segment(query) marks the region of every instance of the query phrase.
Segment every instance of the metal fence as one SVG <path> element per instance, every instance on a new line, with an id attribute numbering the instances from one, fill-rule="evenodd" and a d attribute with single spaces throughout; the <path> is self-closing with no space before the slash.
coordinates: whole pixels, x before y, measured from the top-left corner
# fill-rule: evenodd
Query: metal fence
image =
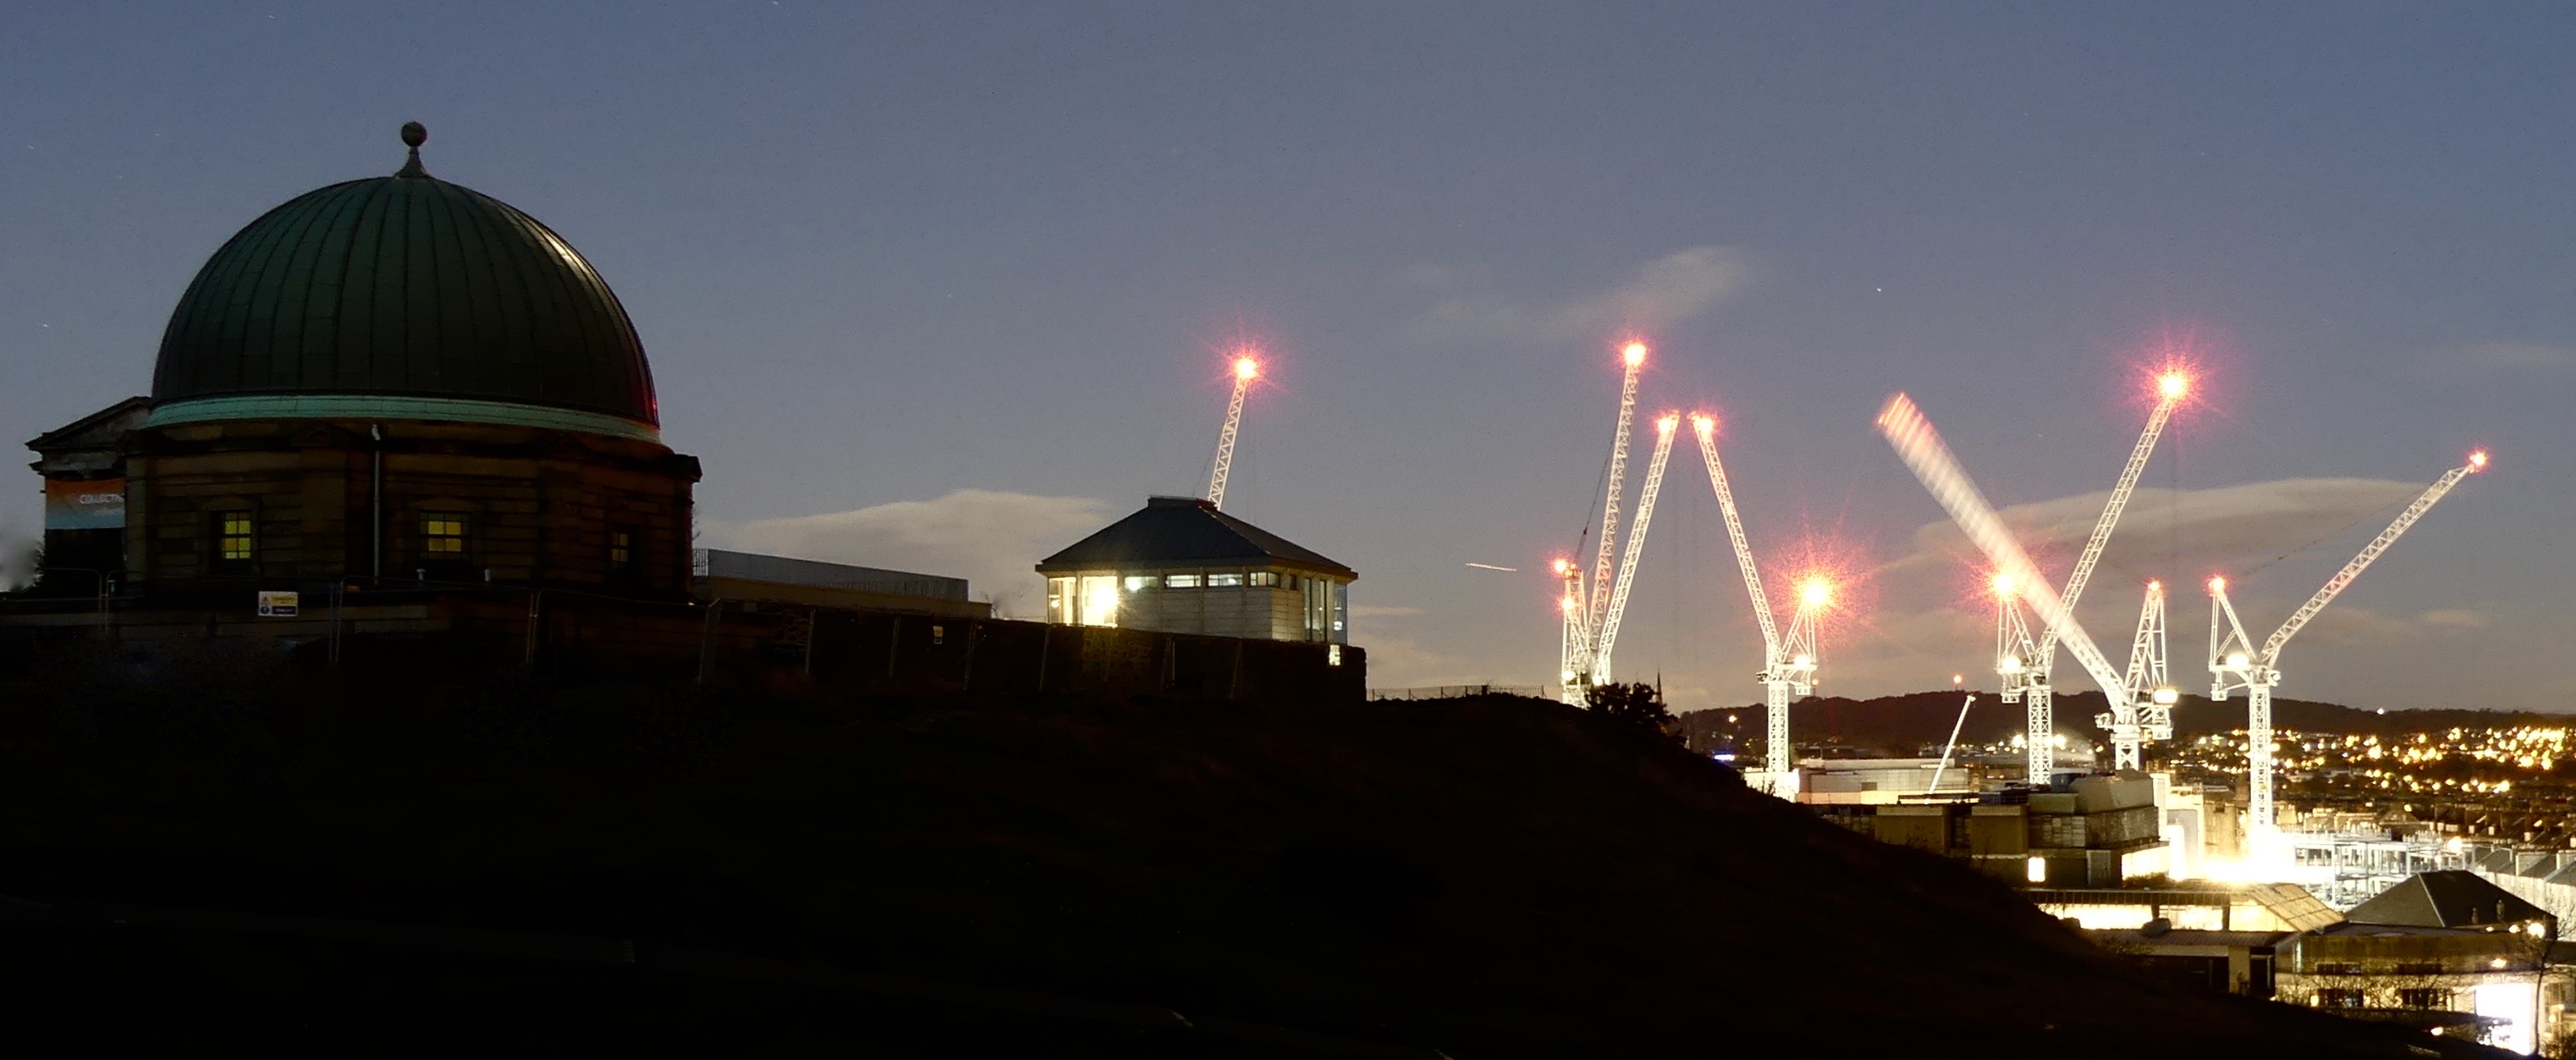
<path id="1" fill-rule="evenodd" d="M 1368 690 L 1368 698 L 1372 700 L 1419 700 L 1460 698 L 1473 696 L 1500 695 L 1536 698 L 1550 698 L 1551 690 L 1543 686 L 1458 685 L 1397 688 L 1373 688 Z"/>

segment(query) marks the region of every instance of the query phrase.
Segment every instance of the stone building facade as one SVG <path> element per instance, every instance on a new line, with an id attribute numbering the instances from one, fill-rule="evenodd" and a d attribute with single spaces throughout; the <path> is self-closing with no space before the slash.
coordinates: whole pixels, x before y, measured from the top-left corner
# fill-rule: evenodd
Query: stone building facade
<path id="1" fill-rule="evenodd" d="M 695 460 L 662 445 L 650 370 L 631 320 L 599 274 L 569 243 L 523 212 L 481 193 L 429 176 L 418 155 L 426 130 L 405 126 L 411 156 L 395 175 L 337 183 L 295 198 L 255 220 L 215 251 L 183 294 L 162 338 L 150 397 L 126 400 L 31 442 L 50 496 L 74 499 L 48 509 L 46 583 L 76 568 L 112 572 L 118 596 L 223 607 L 262 589 L 288 589 L 318 581 L 356 590 L 494 585 L 565 588 L 644 599 L 679 599 L 688 592 Z M 114 489 L 122 503 L 79 507 Z"/>

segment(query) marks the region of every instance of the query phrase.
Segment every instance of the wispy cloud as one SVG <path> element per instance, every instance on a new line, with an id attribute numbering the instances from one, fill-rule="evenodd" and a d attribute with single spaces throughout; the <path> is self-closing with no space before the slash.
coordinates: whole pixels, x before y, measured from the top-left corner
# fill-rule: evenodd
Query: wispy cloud
<path id="1" fill-rule="evenodd" d="M 1107 502 L 1097 499 L 966 489 L 929 501 L 901 501 L 849 511 L 729 524 L 707 523 L 708 544 L 803 558 L 967 577 L 972 592 L 995 601 L 997 613 L 1012 617 L 1037 617 L 1042 606 L 1042 583 L 1032 569 L 1039 560 L 1107 524 L 1111 513 Z"/>
<path id="2" fill-rule="evenodd" d="M 1534 337 L 1558 342 L 1614 335 L 1628 329 L 1652 332 L 1700 314 L 1724 296 L 1745 286 L 1754 275 L 1748 257 L 1739 249 L 1703 244 L 1646 263 L 1624 284 L 1583 297 L 1567 300 L 1520 300 L 1492 293 L 1463 292 L 1444 297 L 1412 323 L 1414 334 L 1428 339 L 1459 342 Z M 1434 266 L 1416 270 L 1415 282 L 1442 280 L 1432 286 L 1450 286 L 1451 274 Z"/>
<path id="3" fill-rule="evenodd" d="M 2468 609 L 2437 609 L 2423 612 L 2416 617 L 2416 622 L 2431 627 L 2451 629 L 2481 629 L 2489 626 L 2489 620 L 2483 613 Z"/>
<path id="4" fill-rule="evenodd" d="M 1350 615 L 1355 618 L 1381 618 L 1415 616 L 1425 613 L 1422 608 L 1406 606 L 1388 606 L 1352 605 L 1348 609 Z"/>
<path id="5" fill-rule="evenodd" d="M 2188 570 L 2237 568 L 2274 559 L 2285 553 L 2338 540 L 2421 492 L 2426 484 L 2381 479 L 2315 478 L 2265 481 L 2200 490 L 2138 489 L 2104 555 L 2108 568 L 2146 570 L 2164 566 L 2170 549 Z M 2058 571 L 2084 543 L 2110 494 L 2102 491 L 2006 507 L 1998 513 L 2043 566 Z M 1916 551 L 1893 564 L 1898 568 L 1972 561 L 1975 551 L 1952 523 L 1945 520 L 1925 524 L 1915 534 Z"/>

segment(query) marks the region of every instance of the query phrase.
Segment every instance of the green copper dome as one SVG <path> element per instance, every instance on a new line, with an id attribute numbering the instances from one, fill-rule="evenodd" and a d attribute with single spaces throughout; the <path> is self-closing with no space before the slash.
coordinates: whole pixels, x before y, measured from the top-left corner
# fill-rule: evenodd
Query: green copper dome
<path id="1" fill-rule="evenodd" d="M 658 416 L 649 368 L 633 325 L 614 294 L 588 262 L 563 239 L 528 215 L 489 196 L 426 175 L 417 156 L 425 131 L 412 124 L 403 130 L 413 156 L 398 174 L 331 185 L 293 199 L 252 222 L 216 251 L 191 283 L 168 324 L 155 368 L 152 425 L 258 418 L 342 418 L 454 420 L 548 427 L 656 439 Z"/>

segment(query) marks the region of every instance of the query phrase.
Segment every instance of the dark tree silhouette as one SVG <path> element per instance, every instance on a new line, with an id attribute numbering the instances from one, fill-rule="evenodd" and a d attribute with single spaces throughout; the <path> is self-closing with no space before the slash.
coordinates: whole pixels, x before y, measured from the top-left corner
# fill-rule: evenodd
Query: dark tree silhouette
<path id="1" fill-rule="evenodd" d="M 1586 694 L 1587 706 L 1602 716 L 1662 740 L 1679 742 L 1679 735 L 1674 729 L 1675 717 L 1668 712 L 1656 685 L 1643 683 L 1614 683 L 1591 687 Z"/>

